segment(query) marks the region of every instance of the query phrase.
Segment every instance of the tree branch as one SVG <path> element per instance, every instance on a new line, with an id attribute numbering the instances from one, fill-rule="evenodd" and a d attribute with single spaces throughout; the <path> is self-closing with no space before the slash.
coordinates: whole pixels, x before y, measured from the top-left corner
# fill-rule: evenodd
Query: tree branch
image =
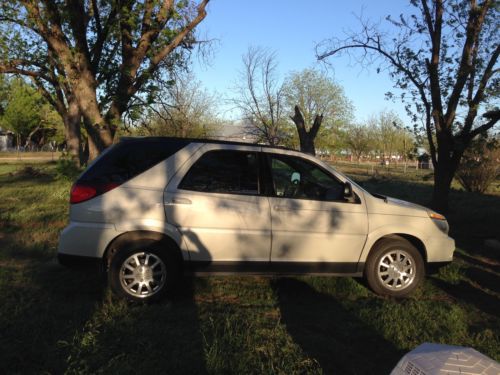
<path id="1" fill-rule="evenodd" d="M 470 134 L 469 139 L 472 139 L 479 134 L 484 132 L 488 130 L 494 126 L 500 119 L 500 110 L 496 109 L 498 110 L 489 111 L 482 116 L 485 117 L 489 119 L 490 120 L 486 123 L 473 130 L 468 134 Z"/>
<path id="2" fill-rule="evenodd" d="M 471 56 L 472 56 L 474 45 L 478 43 L 479 34 L 483 24 L 487 10 L 488 10 L 490 3 L 489 1 L 484 1 L 480 10 L 480 12 L 476 12 L 474 8 L 476 7 L 475 1 L 472 1 L 471 7 L 467 24 L 466 38 L 462 52 L 461 59 L 457 72 L 457 78 L 451 94 L 448 101 L 447 111 L 445 115 L 447 126 L 450 128 L 454 120 L 457 107 L 462 92 L 467 80 L 467 78 L 473 69 Z"/>

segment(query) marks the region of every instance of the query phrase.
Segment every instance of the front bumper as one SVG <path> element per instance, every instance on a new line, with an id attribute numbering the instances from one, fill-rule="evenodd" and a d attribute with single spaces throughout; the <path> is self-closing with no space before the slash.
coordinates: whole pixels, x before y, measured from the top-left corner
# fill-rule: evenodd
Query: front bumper
<path id="1" fill-rule="evenodd" d="M 425 242 L 427 254 L 427 263 L 442 263 L 451 262 L 453 259 L 453 255 L 455 248 L 455 243 L 454 239 L 444 235 L 435 237 L 428 238 Z"/>

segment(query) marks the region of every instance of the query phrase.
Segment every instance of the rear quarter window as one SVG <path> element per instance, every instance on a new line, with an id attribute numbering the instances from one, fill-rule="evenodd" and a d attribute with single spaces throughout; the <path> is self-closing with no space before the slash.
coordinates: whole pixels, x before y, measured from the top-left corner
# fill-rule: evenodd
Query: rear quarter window
<path id="1" fill-rule="evenodd" d="M 164 160 L 171 156 L 181 149 L 186 146 L 189 142 L 175 141 L 170 142 L 164 141 L 124 141 L 114 145 L 98 159 L 79 177 L 79 182 L 88 181 L 103 183 L 114 183 L 121 184 L 144 172 Z"/>

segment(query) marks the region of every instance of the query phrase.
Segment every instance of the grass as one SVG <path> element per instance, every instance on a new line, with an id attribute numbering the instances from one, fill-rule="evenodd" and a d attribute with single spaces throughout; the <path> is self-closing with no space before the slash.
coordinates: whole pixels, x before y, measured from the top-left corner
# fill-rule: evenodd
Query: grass
<path id="1" fill-rule="evenodd" d="M 500 207 L 500 196 L 495 194 L 480 196 L 453 190 L 452 205 L 457 210 L 450 215 L 451 228 L 459 246 L 455 261 L 431 278 L 409 299 L 399 301 L 375 296 L 358 279 L 325 277 L 270 278 L 260 277 L 214 277 L 186 279 L 181 290 L 171 300 L 149 306 L 130 305 L 113 297 L 102 280 L 90 274 L 80 273 L 60 267 L 55 261 L 58 234 L 67 222 L 69 182 L 56 179 L 53 163 L 35 164 L 36 173 L 24 170 L 25 163 L 0 164 L 0 373 L 79 373 L 251 373 L 294 374 L 299 373 L 388 374 L 403 354 L 425 341 L 470 346 L 500 361 L 500 252 L 487 249 L 482 240 L 496 236 Z M 425 204 L 430 196 L 431 186 L 425 175 L 394 173 L 373 178 L 365 169 L 341 165 L 344 171 L 371 190 Z"/>

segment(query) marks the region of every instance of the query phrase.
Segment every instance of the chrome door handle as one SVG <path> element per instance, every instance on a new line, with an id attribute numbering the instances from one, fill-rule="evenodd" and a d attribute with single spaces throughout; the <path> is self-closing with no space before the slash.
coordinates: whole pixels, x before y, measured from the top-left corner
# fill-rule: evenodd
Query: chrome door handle
<path id="1" fill-rule="evenodd" d="M 190 199 L 184 198 L 174 198 L 170 201 L 165 203 L 168 205 L 183 204 L 188 204 L 186 205 L 192 204 L 192 201 Z"/>

